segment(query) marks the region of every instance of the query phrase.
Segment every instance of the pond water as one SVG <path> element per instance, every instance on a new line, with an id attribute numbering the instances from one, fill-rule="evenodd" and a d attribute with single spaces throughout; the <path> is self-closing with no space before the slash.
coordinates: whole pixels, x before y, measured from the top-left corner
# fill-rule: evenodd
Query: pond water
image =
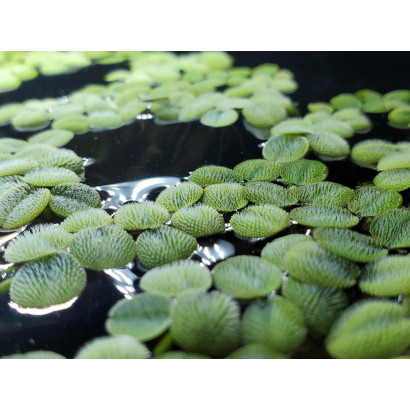
<path id="1" fill-rule="evenodd" d="M 100 132 L 90 132 L 77 136 L 66 146 L 85 158 L 92 159 L 86 169 L 86 184 L 99 188 L 108 209 L 114 209 L 118 203 L 147 199 L 155 199 L 162 187 L 173 185 L 198 167 L 207 164 L 221 165 L 231 167 L 246 159 L 261 158 L 260 141 L 247 131 L 241 121 L 229 127 L 214 129 L 203 126 L 198 121 L 180 124 L 159 125 L 152 119 L 141 119 L 118 129 Z M 0 356 L 33 350 L 51 350 L 72 358 L 80 346 L 91 339 L 105 334 L 104 325 L 108 311 L 116 301 L 138 292 L 138 281 L 145 271 L 139 264 L 130 264 L 126 268 L 101 271 L 88 271 L 88 282 L 85 290 L 73 303 L 44 315 L 32 310 L 21 312 L 11 305 L 7 294 L 0 294 Z M 62 95 L 90 82 L 102 82 L 104 72 L 114 69 L 100 66 L 88 68 L 72 75 L 48 79 L 40 78 L 24 84 L 18 91 L 0 97 L 0 102 L 22 100 L 35 96 L 39 98 L 54 94 Z M 199 241 L 199 247 L 192 259 L 201 261 L 211 268 L 217 261 L 235 254 L 259 254 L 266 243 L 272 240 L 245 240 L 237 237 L 229 231 L 223 234 Z M 348 158 L 340 161 L 325 162 L 329 169 L 329 175 L 327 179 L 353 188 L 370 182 L 378 172 L 373 170 L 359 167 Z M 409 139 L 409 131 L 394 129 L 386 125 L 386 115 L 372 115 L 373 128 L 369 133 L 348 139 L 351 146 L 365 138 L 380 138 L 396 141 Z M 328 357 L 320 341 L 309 337 L 298 353 L 298 357 Z M 11 128 L 1 127 L 0 135 L 24 138 L 29 134 L 16 132 Z M 336 86 L 328 90 L 327 100 L 339 91 L 350 91 L 349 83 L 343 83 L 343 90 L 337 90 L 341 82 L 335 82 Z M 293 225 L 279 235 L 291 233 L 306 233 L 306 227 Z M 303 94 L 301 101 L 316 101 L 324 91 L 321 87 L 315 95 Z M 305 87 L 306 77 L 302 82 L 291 63 L 285 66 L 295 72 L 301 91 Z M 348 290 L 349 297 L 354 300 L 360 295 L 358 287 Z M 405 190 L 403 194 L 405 207 L 409 205 L 409 192 Z M 298 62 L 304 53 L 296 53 Z M 152 341 L 147 347 L 153 347 L 157 341 Z M 278 62 L 273 54 L 270 61 Z M 306 157 L 315 159 L 314 153 Z M 307 89 L 312 91 L 312 87 L 308 84 Z M 297 95 L 292 98 L 298 102 Z"/>

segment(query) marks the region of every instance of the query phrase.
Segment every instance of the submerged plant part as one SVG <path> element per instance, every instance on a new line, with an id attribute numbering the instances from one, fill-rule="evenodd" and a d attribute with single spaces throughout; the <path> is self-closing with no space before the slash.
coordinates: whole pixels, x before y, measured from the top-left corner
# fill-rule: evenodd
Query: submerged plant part
<path id="1" fill-rule="evenodd" d="M 33 261 L 25 263 L 18 271 L 12 282 L 10 290 L 11 300 L 22 307 L 31 308 L 43 308 L 64 303 L 79 295 L 83 290 L 86 284 L 86 272 L 78 260 L 67 252 L 57 252 L 55 254 L 37 259 Z"/>
<path id="2" fill-rule="evenodd" d="M 313 236 L 320 246 L 338 255 L 356 262 L 363 262 L 361 263 L 371 262 L 381 258 L 388 254 L 388 250 L 382 248 L 372 237 L 348 229 L 328 228 L 319 228 L 314 231 Z"/>
<path id="3" fill-rule="evenodd" d="M 410 237 L 409 233 L 410 229 L 410 211 L 403 209 L 399 209 L 382 213 L 372 220 L 370 227 L 370 232 L 377 241 L 389 248 L 405 248 L 410 246 Z"/>
<path id="4" fill-rule="evenodd" d="M 78 352 L 75 357 L 77 359 L 147 359 L 150 357 L 150 353 L 146 346 L 133 337 L 125 335 L 119 335 L 117 336 L 101 337 L 93 340 L 85 344 Z"/>
<path id="5" fill-rule="evenodd" d="M 156 204 L 157 203 L 165 208 L 170 212 L 174 212 L 181 208 L 192 205 L 199 201 L 203 194 L 203 190 L 200 185 L 192 182 L 185 182 L 177 185 L 166 189 L 160 193 L 156 200 Z"/>
<path id="6" fill-rule="evenodd" d="M 140 282 L 140 288 L 149 293 L 162 295 L 169 297 L 177 297 L 187 292 L 191 293 L 196 292 L 204 292 L 210 288 L 212 284 L 212 276 L 207 268 L 194 261 L 177 261 L 170 264 L 164 265 L 150 270 L 143 276 Z"/>
<path id="7" fill-rule="evenodd" d="M 371 300 L 369 301 L 359 302 L 349 307 L 341 316 L 332 328 L 326 340 L 326 346 L 329 353 L 336 358 L 369 358 L 373 359 L 380 358 L 389 358 L 400 355 L 409 346 L 410 340 L 410 319 L 406 319 L 404 309 L 396 303 L 385 301 L 379 301 Z"/>
<path id="8" fill-rule="evenodd" d="M 167 222 L 170 218 L 170 215 L 166 208 L 159 204 L 157 204 L 151 201 L 147 201 L 142 203 L 132 203 L 124 205 L 121 209 L 118 210 L 114 216 L 114 223 L 126 230 L 131 231 L 140 231 L 152 228 L 156 228 Z"/>
<path id="9" fill-rule="evenodd" d="M 129 335 L 141 341 L 147 341 L 153 339 L 163 333 L 169 327 L 170 321 L 170 302 L 168 298 L 159 295 L 143 294 L 139 294 L 128 300 L 122 300 L 116 303 L 110 310 L 108 314 L 108 318 L 105 324 L 107 332 L 112 335 Z"/>
<path id="10" fill-rule="evenodd" d="M 214 184 L 227 183 L 237 183 L 241 182 L 241 178 L 232 170 L 228 168 L 219 166 L 210 165 L 201 167 L 194 171 L 189 177 L 189 181 L 197 184 L 203 187 Z"/>
<path id="11" fill-rule="evenodd" d="M 331 287 L 347 288 L 354 285 L 360 273 L 359 267 L 354 263 L 330 252 L 322 248 L 313 241 L 305 241 L 295 245 L 285 254 L 285 266 L 292 277 L 306 283 Z"/>
<path id="12" fill-rule="evenodd" d="M 113 223 L 113 220 L 108 213 L 101 209 L 90 208 L 82 211 L 78 211 L 73 213 L 66 218 L 60 225 L 61 228 L 68 232 L 75 233 L 81 230 L 89 228 L 98 228 Z"/>
<path id="13" fill-rule="evenodd" d="M 119 268 L 123 267 L 128 263 L 134 260 L 137 252 L 135 243 L 131 235 L 121 228 L 115 225 L 109 225 L 98 228 L 88 228 L 80 231 L 75 234 L 70 245 L 70 252 L 85 266 L 92 269 L 100 269 Z"/>
<path id="14" fill-rule="evenodd" d="M 62 229 L 58 226 L 54 226 L 50 224 L 38 225 L 27 231 L 24 232 L 11 241 L 7 247 L 4 256 L 7 261 L 16 263 L 25 262 L 52 254 L 67 247 L 72 239 L 72 235 Z"/>
<path id="15" fill-rule="evenodd" d="M 288 227 L 290 224 L 289 213 L 274 205 L 252 205 L 241 211 L 234 214 L 230 219 L 230 223 L 235 233 L 241 236 L 251 238 L 259 238 L 272 236 Z"/>
<path id="16" fill-rule="evenodd" d="M 242 326 L 243 338 L 245 344 L 262 344 L 282 353 L 289 353 L 295 351 L 303 342 L 307 334 L 307 331 L 301 311 L 291 302 L 281 296 L 276 296 L 266 300 L 256 300 L 247 308 L 243 316 Z"/>
<path id="17" fill-rule="evenodd" d="M 285 254 L 295 245 L 300 242 L 308 241 L 312 241 L 312 238 L 309 236 L 301 234 L 291 234 L 276 239 L 269 243 L 262 249 L 261 256 L 264 259 L 273 264 L 283 271 L 287 270 L 286 269 L 284 261 Z"/>
<path id="18" fill-rule="evenodd" d="M 218 211 L 226 212 L 230 212 L 235 211 L 244 207 L 248 204 L 248 200 L 244 197 L 244 187 L 237 183 L 222 183 L 211 185 L 205 188 L 202 200 L 204 204 L 210 206 Z"/>
<path id="19" fill-rule="evenodd" d="M 342 289 L 335 288 L 303 283 L 289 277 L 283 284 L 282 289 L 284 296 L 296 305 L 303 314 L 306 325 L 311 329 L 321 335 L 326 335 L 333 323 L 347 307 L 349 302 L 348 297 Z"/>
<path id="20" fill-rule="evenodd" d="M 215 292 L 186 295 L 179 297 L 171 314 L 171 333 L 176 343 L 184 349 L 190 352 L 205 354 L 216 358 L 220 358 L 224 357 L 238 347 L 240 342 L 240 317 L 239 308 L 236 302 L 223 293 L 216 291 Z"/>
<path id="21" fill-rule="evenodd" d="M 376 296 L 397 296 L 401 294 L 410 294 L 410 255 L 402 256 L 395 255 L 383 258 L 375 262 L 366 265 L 361 276 L 359 284 L 360 289 L 364 292 Z"/>
<path id="22" fill-rule="evenodd" d="M 252 299 L 265 296 L 276 290 L 281 286 L 282 280 L 282 273 L 280 269 L 259 257 L 247 255 L 240 255 L 228 259 L 217 264 L 213 271 L 213 276 L 216 288 L 238 299 Z"/>
<path id="23" fill-rule="evenodd" d="M 197 240 L 192 236 L 175 228 L 164 225 L 155 229 L 144 231 L 138 238 L 136 243 L 137 251 L 137 255 L 139 260 L 143 266 L 150 269 L 159 266 L 175 261 L 188 258 L 194 251 L 197 247 Z"/>
<path id="24" fill-rule="evenodd" d="M 171 219 L 172 225 L 178 229 L 195 237 L 202 237 L 224 232 L 225 230 L 225 224 L 223 216 L 212 207 L 205 205 L 197 204 L 197 205 L 180 209 L 173 214 Z"/>
<path id="25" fill-rule="evenodd" d="M 359 223 L 359 218 L 343 208 L 335 206 L 308 206 L 304 207 L 294 208 L 290 213 L 290 217 L 295 220 L 300 224 L 312 227 L 331 227 L 346 228 L 354 226 Z"/>

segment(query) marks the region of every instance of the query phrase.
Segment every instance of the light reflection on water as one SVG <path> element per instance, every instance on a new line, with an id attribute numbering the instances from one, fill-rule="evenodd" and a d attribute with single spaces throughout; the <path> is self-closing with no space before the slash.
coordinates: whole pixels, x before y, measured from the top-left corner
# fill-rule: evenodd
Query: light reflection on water
<path id="1" fill-rule="evenodd" d="M 44 308 L 24 308 L 13 302 L 11 300 L 8 305 L 13 309 L 22 314 L 32 315 L 36 316 L 40 316 L 70 308 L 75 302 L 79 297 L 75 297 L 70 300 L 64 303 Z"/>

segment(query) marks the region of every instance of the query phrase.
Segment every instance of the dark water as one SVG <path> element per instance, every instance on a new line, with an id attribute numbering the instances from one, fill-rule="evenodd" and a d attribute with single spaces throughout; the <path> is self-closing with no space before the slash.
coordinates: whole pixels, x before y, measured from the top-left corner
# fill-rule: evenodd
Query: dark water
<path id="1" fill-rule="evenodd" d="M 215 130 L 194 122 L 184 124 L 158 125 L 152 120 L 144 120 L 113 130 L 76 136 L 66 147 L 75 151 L 79 156 L 95 158 L 95 163 L 86 168 L 86 183 L 93 186 L 123 182 L 159 176 L 171 176 L 184 177 L 201 165 L 213 164 L 231 167 L 244 160 L 261 157 L 260 141 L 246 131 L 240 121 L 230 127 Z M 7 294 L 0 295 L 0 356 L 33 350 L 52 350 L 71 358 L 80 346 L 91 339 L 105 334 L 104 324 L 108 311 L 116 301 L 121 300 L 132 282 L 138 289 L 138 279 L 145 272 L 137 265 L 130 267 L 125 276 L 92 271 L 88 271 L 88 283 L 85 290 L 70 308 L 39 316 L 19 313 L 9 306 L 9 298 Z M 341 55 L 329 54 L 328 60 L 332 62 L 334 82 L 325 77 L 319 85 L 316 78 L 318 73 L 307 65 L 301 80 L 297 72 L 302 70 L 300 60 L 305 59 L 306 53 L 278 53 L 277 58 L 290 61 L 286 65 L 274 58 L 268 59 L 264 53 L 256 53 L 253 58 L 254 65 L 268 61 L 277 62 L 295 72 L 300 89 L 292 99 L 306 102 L 329 98 L 340 91 L 353 91 L 362 87 L 378 87 L 365 82 L 360 86 L 353 73 L 350 83 L 346 78 L 346 72 L 339 66 Z M 0 96 L 0 102 L 24 100 L 29 98 L 62 95 L 90 82 L 102 82 L 104 72 L 111 71 L 112 67 L 90 67 L 71 76 L 63 76 L 61 83 L 57 78 L 33 80 L 15 92 Z M 376 176 L 376 171 L 359 167 L 346 158 L 345 160 L 328 162 L 329 174 L 327 179 L 352 187 L 370 182 Z M 201 249 L 212 251 L 215 241 L 230 255 L 232 250 L 237 254 L 260 254 L 261 249 L 272 239 L 259 241 L 248 241 L 237 238 L 231 231 L 213 238 L 200 241 Z M 365 138 L 381 138 L 396 141 L 409 139 L 410 133 L 406 130 L 397 130 L 387 126 L 385 116 L 371 116 L 374 126 L 370 133 L 356 136 L 350 139 L 351 146 Z M 296 357 L 327 357 L 320 340 L 310 335 Z M 29 134 L 16 133 L 11 129 L 2 127 L 0 135 L 24 138 Z M 384 83 L 382 91 L 410 86 L 404 82 L 404 71 L 398 71 L 403 82 L 388 88 Z M 306 60 L 315 67 L 326 59 L 326 53 L 319 53 L 316 63 L 314 57 Z M 361 296 L 356 287 L 348 291 L 351 301 Z M 305 232 L 306 228 L 293 226 L 281 234 L 296 232 Z M 405 206 L 409 204 L 409 191 L 402 192 Z M 309 72 L 316 83 L 312 85 L 305 73 Z M 246 55 L 240 55 L 238 65 L 247 64 L 241 60 Z M 215 262 L 209 259 L 208 264 L 211 269 Z M 337 80 L 337 73 L 341 73 L 342 82 Z M 292 58 L 298 63 L 294 67 L 291 62 Z M 344 65 L 349 74 L 349 66 Z M 149 347 L 156 345 L 154 340 Z"/>

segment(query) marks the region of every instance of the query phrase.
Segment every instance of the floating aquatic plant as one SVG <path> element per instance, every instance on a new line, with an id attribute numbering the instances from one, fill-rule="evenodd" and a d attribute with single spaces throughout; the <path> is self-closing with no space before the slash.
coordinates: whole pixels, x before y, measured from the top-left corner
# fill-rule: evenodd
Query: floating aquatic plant
<path id="1" fill-rule="evenodd" d="M 13 153 L 19 151 L 27 146 L 28 144 L 26 141 L 14 138 L 9 138 L 3 137 L 5 138 L 0 138 L 0 153 Z"/>
<path id="2" fill-rule="evenodd" d="M 276 239 L 269 243 L 263 248 L 261 253 L 261 257 L 266 260 L 273 264 L 283 271 L 287 269 L 286 268 L 284 262 L 284 257 L 288 250 L 292 248 L 296 244 L 300 242 L 308 241 L 312 241 L 312 238 L 309 236 L 301 234 L 291 234 Z"/>
<path id="3" fill-rule="evenodd" d="M 334 109 L 329 103 L 323 102 L 311 102 L 313 103 L 308 103 L 307 107 L 309 112 L 320 112 L 331 113 L 335 110 Z"/>
<path id="4" fill-rule="evenodd" d="M 350 147 L 346 140 L 338 135 L 333 133 L 327 132 L 323 132 L 321 133 L 316 133 L 308 135 L 306 137 L 310 148 L 317 153 L 326 157 L 334 158 L 338 158 L 343 157 L 349 155 L 350 151 Z"/>
<path id="5" fill-rule="evenodd" d="M 339 110 L 347 108 L 360 108 L 362 104 L 360 99 L 353 94 L 345 93 L 337 95 L 330 100 L 330 105 L 337 110 Z"/>
<path id="6" fill-rule="evenodd" d="M 280 165 L 273 162 L 268 161 L 264 159 L 250 159 L 242 162 L 234 167 L 234 172 L 242 179 L 246 181 L 272 181 L 276 179 L 279 175 Z"/>
<path id="7" fill-rule="evenodd" d="M 215 105 L 212 98 L 206 98 L 198 98 L 188 103 L 182 107 L 179 113 L 178 117 L 179 121 L 190 121 L 201 117 L 209 111 L 213 109 Z"/>
<path id="8" fill-rule="evenodd" d="M 241 178 L 231 169 L 225 167 L 210 165 L 208 166 L 204 166 L 197 169 L 189 176 L 189 181 L 195 183 L 204 187 L 208 185 L 232 182 L 241 182 Z"/>
<path id="9" fill-rule="evenodd" d="M 324 181 L 301 186 L 296 188 L 292 192 L 300 202 L 310 205 L 323 206 L 343 206 L 347 204 L 353 194 L 353 190 L 343 185 L 328 181 Z"/>
<path id="10" fill-rule="evenodd" d="M 61 228 L 68 232 L 75 233 L 81 230 L 89 228 L 98 228 L 107 225 L 111 224 L 113 220 L 108 213 L 101 209 L 90 208 L 82 211 L 78 211 L 73 213 L 66 218 L 60 225 Z"/>
<path id="11" fill-rule="evenodd" d="M 82 115 L 68 115 L 70 116 L 65 116 L 56 120 L 52 124 L 52 128 L 58 130 L 66 130 L 71 131 L 76 134 L 86 133 L 89 129 L 89 124 L 86 116 Z"/>
<path id="12" fill-rule="evenodd" d="M 212 207 L 218 211 L 226 212 L 230 212 L 235 211 L 242 208 L 246 206 L 248 202 L 244 195 L 244 189 L 242 185 L 235 183 L 222 183 L 218 184 L 211 185 L 205 188 L 202 200 L 204 204 L 208 205 Z"/>
<path id="13" fill-rule="evenodd" d="M 360 273 L 359 267 L 354 263 L 320 247 L 318 244 L 312 241 L 305 241 L 294 245 L 284 256 L 285 266 L 292 277 L 306 283 L 330 287 L 347 288 L 354 285 Z"/>
<path id="14" fill-rule="evenodd" d="M 239 299 L 252 299 L 265 296 L 276 290 L 281 286 L 282 280 L 282 273 L 280 269 L 263 259 L 259 257 L 247 255 L 240 255 L 228 259 L 217 264 L 213 270 L 213 277 L 216 287 L 220 290 Z"/>
<path id="15" fill-rule="evenodd" d="M 31 143 L 36 143 L 47 144 L 56 147 L 60 147 L 65 145 L 74 137 L 74 133 L 70 131 L 66 130 L 48 130 L 36 134 L 27 139 Z"/>
<path id="16" fill-rule="evenodd" d="M 37 351 L 33 351 L 19 354 L 15 354 L 3 357 L 1 358 L 4 359 L 57 359 L 65 359 L 67 358 L 57 353 L 50 351 L 39 350 Z"/>
<path id="17" fill-rule="evenodd" d="M 365 293 L 380 297 L 387 296 L 397 296 L 401 294 L 410 294 L 410 255 L 403 256 L 393 255 L 381 259 L 365 266 L 359 282 L 360 289 Z"/>
<path id="18" fill-rule="evenodd" d="M 235 213 L 230 219 L 230 223 L 234 232 L 241 236 L 251 238 L 259 238 L 272 236 L 286 228 L 290 225 L 289 214 L 280 208 L 274 205 L 253 205 L 240 212 Z"/>
<path id="19" fill-rule="evenodd" d="M 137 249 L 137 256 L 142 265 L 148 268 L 152 268 L 182 259 L 188 258 L 194 251 L 197 247 L 197 240 L 192 236 L 175 228 L 164 225 L 158 228 L 145 231 L 139 236 L 136 243 Z"/>
<path id="20" fill-rule="evenodd" d="M 387 154 L 397 151 L 397 147 L 391 142 L 379 139 L 368 139 L 358 143 L 352 148 L 351 152 L 351 156 L 357 163 L 372 167 L 376 167 L 377 164 L 380 159 Z"/>
<path id="21" fill-rule="evenodd" d="M 373 183 L 378 187 L 383 189 L 388 190 L 399 192 L 403 191 L 410 188 L 410 169 L 390 169 L 392 170 L 382 171 L 373 179 Z"/>
<path id="22" fill-rule="evenodd" d="M 410 229 L 410 211 L 403 209 L 398 210 L 394 210 L 383 213 L 374 218 L 370 226 L 370 232 L 377 241 L 389 248 L 405 248 L 410 246 L 410 237 L 409 233 Z"/>
<path id="23" fill-rule="evenodd" d="M 219 127 L 223 127 L 231 125 L 236 122 L 238 118 L 238 114 L 235 110 L 231 109 L 226 109 L 224 110 L 212 110 L 203 115 L 200 120 L 201 124 L 211 127 L 217 128 Z"/>
<path id="24" fill-rule="evenodd" d="M 290 277 L 287 278 L 282 287 L 282 291 L 285 297 L 295 304 L 303 314 L 306 325 L 311 329 L 321 335 L 325 336 L 334 322 L 347 307 L 349 302 L 348 298 L 344 291 L 340 289 L 310 284 L 302 283 Z"/>
<path id="25" fill-rule="evenodd" d="M 371 262 L 386 256 L 388 252 L 387 249 L 383 249 L 372 237 L 348 229 L 328 228 L 319 228 L 314 231 L 313 236 L 320 246 L 338 255 L 356 262 L 363 262 L 361 263 Z"/>
<path id="26" fill-rule="evenodd" d="M 80 177 L 72 171 L 64 168 L 54 167 L 40 167 L 33 169 L 23 176 L 23 180 L 31 185 L 42 187 L 50 187 L 61 184 L 66 183 L 75 183 L 80 181 L 82 177 Z"/>
<path id="27" fill-rule="evenodd" d="M 44 188 L 34 189 L 23 183 L 7 190 L 0 197 L 0 226 L 7 229 L 12 229 L 20 227 L 32 221 L 43 212 L 50 200 L 50 191 Z"/>
<path id="28" fill-rule="evenodd" d="M 38 130 L 46 127 L 49 123 L 49 118 L 47 112 L 44 110 L 22 109 L 11 119 L 11 123 L 17 131 L 34 130 Z"/>
<path id="29" fill-rule="evenodd" d="M 168 351 L 153 358 L 158 359 L 209 359 L 209 357 L 205 355 L 203 355 L 196 353 L 192 353 L 181 351 Z"/>
<path id="30" fill-rule="evenodd" d="M 410 154 L 409 150 L 402 150 L 404 151 L 388 153 L 379 159 L 377 166 L 377 170 L 383 171 L 392 169 L 405 168 L 410 168 Z"/>
<path id="31" fill-rule="evenodd" d="M 39 165 L 43 167 L 52 167 L 65 168 L 74 172 L 75 173 L 80 173 L 83 167 L 83 159 L 75 154 L 73 151 L 66 149 L 57 149 L 50 151 L 46 155 L 38 159 Z M 74 179 L 74 177 L 71 178 Z"/>
<path id="32" fill-rule="evenodd" d="M 169 297 L 177 297 L 188 291 L 192 293 L 195 291 L 200 292 L 204 292 L 210 288 L 212 284 L 212 278 L 208 268 L 192 261 L 178 261 L 170 264 L 164 265 L 150 270 L 143 276 L 140 282 L 140 286 L 144 291 L 155 294 L 163 295 Z"/>
<path id="33" fill-rule="evenodd" d="M 291 118 L 280 122 L 271 129 L 271 135 L 275 136 L 284 135 L 297 136 L 310 134 L 312 131 L 310 122 L 300 118 Z"/>
<path id="34" fill-rule="evenodd" d="M 268 128 L 272 127 L 281 121 L 285 119 L 287 115 L 284 107 L 280 104 L 267 101 L 259 100 L 253 101 L 243 109 L 242 113 L 247 122 L 253 126 L 260 128 Z"/>
<path id="35" fill-rule="evenodd" d="M 296 161 L 284 164 L 280 171 L 284 183 L 288 184 L 303 185 L 309 184 L 322 181 L 327 177 L 328 173 L 328 169 L 326 165 L 321 162 L 313 160 L 301 159 Z"/>
<path id="36" fill-rule="evenodd" d="M 404 352 L 409 345 L 410 341 L 410 320 L 405 318 L 404 313 L 404 309 L 399 305 L 395 303 L 386 301 L 377 301 L 371 300 L 369 301 L 359 302 L 349 307 L 341 316 L 332 328 L 326 340 L 326 347 L 329 353 L 335 358 L 374 359 L 394 357 Z"/>
<path id="37" fill-rule="evenodd" d="M 266 300 L 258 300 L 253 302 L 246 310 L 243 316 L 242 325 L 243 339 L 246 344 L 262 344 L 282 353 L 289 353 L 297 349 L 303 342 L 307 334 L 307 331 L 302 314 L 296 306 L 285 298 L 281 296 L 275 296 Z"/>
<path id="38" fill-rule="evenodd" d="M 82 104 L 66 103 L 67 104 L 63 104 L 55 106 L 52 109 L 49 113 L 49 117 L 54 120 L 55 120 L 66 117 L 76 115 L 80 115 L 84 113 L 85 109 L 84 105 Z M 70 131 L 63 131 L 66 132 L 72 132 Z"/>
<path id="39" fill-rule="evenodd" d="M 14 160 L 21 160 L 30 161 L 38 166 L 40 165 L 38 161 L 45 158 L 50 153 L 55 153 L 59 151 L 58 149 L 50 145 L 44 144 L 30 143 L 20 150 L 13 155 Z"/>
<path id="40" fill-rule="evenodd" d="M 343 138 L 349 138 L 354 135 L 354 131 L 353 127 L 349 124 L 343 121 L 331 118 L 325 119 L 321 121 L 315 122 L 312 126 L 314 132 L 319 133 L 327 132 L 336 134 Z"/>
<path id="41" fill-rule="evenodd" d="M 170 219 L 170 215 L 166 208 L 159 204 L 157 204 L 151 201 L 146 201 L 142 203 L 130 203 L 125 205 L 117 211 L 114 217 L 114 223 L 129 231 L 139 231 L 151 228 L 156 228 L 165 223 Z"/>
<path id="42" fill-rule="evenodd" d="M 0 125 L 4 125 L 8 124 L 11 119 L 21 110 L 21 104 L 19 103 L 7 103 L 9 104 L 4 104 L 0 106 Z"/>
<path id="43" fill-rule="evenodd" d="M 10 293 L 11 300 L 22 307 L 31 308 L 43 308 L 64 303 L 78 296 L 83 290 L 86 284 L 86 272 L 78 260 L 67 252 L 59 252 L 25 263 L 18 271 L 11 284 Z"/>
<path id="44" fill-rule="evenodd" d="M 97 129 L 111 129 L 120 127 L 122 124 L 122 120 L 119 114 L 109 111 L 94 111 L 89 114 L 87 121 L 89 127 Z"/>
<path id="45" fill-rule="evenodd" d="M 7 160 L 1 161 L 0 166 L 0 177 L 6 176 L 17 175 L 23 175 L 32 169 L 37 167 L 38 163 L 34 161 L 27 159 L 14 158 Z"/>
<path id="46" fill-rule="evenodd" d="M 398 107 L 389 112 L 388 117 L 389 124 L 394 127 L 399 128 L 408 128 L 410 123 L 410 107 L 408 106 L 401 106 L 403 107 Z"/>
<path id="47" fill-rule="evenodd" d="M 66 183 L 54 186 L 51 190 L 51 196 L 49 206 L 53 212 L 60 216 L 66 217 L 77 211 L 84 210 L 97 207 L 100 202 L 100 196 L 96 190 L 86 185 L 79 183 Z"/>
<path id="48" fill-rule="evenodd" d="M 133 337 L 125 335 L 119 335 L 117 336 L 101 337 L 93 340 L 85 344 L 78 352 L 75 357 L 75 359 L 147 359 L 150 357 L 150 353 L 146 346 Z"/>
<path id="49" fill-rule="evenodd" d="M 284 207 L 293 205 L 297 203 L 298 201 L 295 195 L 287 189 L 277 184 L 266 182 L 253 182 L 245 185 L 244 192 L 244 196 L 251 202 L 258 204 L 268 204 L 275 205 L 280 207 Z"/>
<path id="50" fill-rule="evenodd" d="M 212 207 L 199 204 L 194 206 L 180 209 L 173 214 L 171 219 L 172 225 L 178 229 L 195 237 L 199 237 L 208 236 L 224 232 L 225 230 L 225 224 L 223 216 Z"/>
<path id="51" fill-rule="evenodd" d="M 310 206 L 295 208 L 290 212 L 290 217 L 303 225 L 313 227 L 331 227 L 346 228 L 354 226 L 359 223 L 359 218 L 343 208 L 335 206 L 314 206 Z"/>
<path id="52" fill-rule="evenodd" d="M 156 203 L 160 204 L 170 212 L 174 212 L 179 209 L 188 206 L 192 205 L 198 201 L 202 197 L 203 191 L 200 185 L 192 182 L 185 182 L 172 187 L 166 189 L 162 191 L 156 199 Z"/>
<path id="53" fill-rule="evenodd" d="M 361 133 L 365 133 L 370 131 L 372 124 L 369 118 L 365 115 L 357 108 L 345 108 L 335 112 L 331 117 L 335 119 L 341 120 L 351 125 L 355 132 Z"/>
<path id="54" fill-rule="evenodd" d="M 307 152 L 309 148 L 309 144 L 308 140 L 304 137 L 297 137 L 285 135 L 280 135 L 271 137 L 266 143 L 262 151 L 263 157 L 268 160 L 273 162 L 280 163 L 285 163 L 294 161 L 299 159 L 303 157 Z"/>
<path id="55" fill-rule="evenodd" d="M 128 263 L 134 260 L 137 252 L 135 243 L 131 235 L 117 225 L 108 225 L 98 228 L 88 228 L 80 231 L 75 234 L 70 245 L 70 252 L 85 266 L 92 269 L 100 269 L 119 268 L 123 267 Z"/>
<path id="56" fill-rule="evenodd" d="M 67 247 L 73 236 L 59 227 L 49 224 L 44 225 L 38 225 L 29 230 L 22 233 L 12 240 L 7 247 L 4 256 L 7 261 L 16 263 L 28 261 L 50 255 Z"/>
<path id="57" fill-rule="evenodd" d="M 226 359 L 286 359 L 287 357 L 286 355 L 275 350 L 268 346 L 261 344 L 248 344 L 250 345 L 243 346 L 236 350 L 226 357 Z"/>
<path id="58" fill-rule="evenodd" d="M 236 302 L 223 293 L 216 291 L 180 296 L 171 314 L 171 332 L 176 343 L 184 349 L 191 352 L 204 354 L 213 357 L 220 358 L 224 357 L 238 347 L 240 342 L 240 317 L 239 308 Z"/>
<path id="59" fill-rule="evenodd" d="M 170 300 L 162 296 L 143 293 L 136 295 L 131 300 L 124 299 L 116 303 L 110 310 L 108 314 L 108 318 L 105 324 L 107 332 L 112 335 L 129 335 L 141 341 L 148 341 L 160 335 L 169 327 L 170 321 Z"/>
<path id="60" fill-rule="evenodd" d="M 374 186 L 369 186 L 356 189 L 348 204 L 348 209 L 352 212 L 359 216 L 375 216 L 384 212 L 387 211 L 398 208 L 402 205 L 403 198 L 399 193 L 382 189 Z"/>

